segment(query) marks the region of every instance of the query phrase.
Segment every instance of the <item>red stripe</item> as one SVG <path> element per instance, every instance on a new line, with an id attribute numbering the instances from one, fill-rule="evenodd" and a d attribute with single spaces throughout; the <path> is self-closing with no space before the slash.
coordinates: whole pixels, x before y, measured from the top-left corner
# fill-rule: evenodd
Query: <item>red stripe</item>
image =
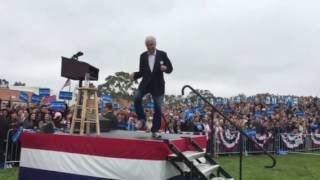
<path id="1" fill-rule="evenodd" d="M 191 138 L 203 149 L 206 148 L 207 144 L 207 140 L 206 136 L 199 136 Z"/>
<path id="2" fill-rule="evenodd" d="M 24 133 L 22 136 L 22 148 L 28 148 L 46 150 L 65 152 L 72 153 L 91 155 L 117 158 L 130 159 L 153 160 L 166 160 L 168 156 L 171 152 L 165 143 L 161 141 L 148 141 L 128 139 L 121 139 L 102 137 L 75 136 L 67 135 L 57 135 L 33 133 Z M 172 141 L 179 149 L 183 151 L 188 149 L 187 141 L 184 139 Z M 196 140 L 198 142 L 203 139 L 205 140 L 205 137 L 197 137 Z"/>

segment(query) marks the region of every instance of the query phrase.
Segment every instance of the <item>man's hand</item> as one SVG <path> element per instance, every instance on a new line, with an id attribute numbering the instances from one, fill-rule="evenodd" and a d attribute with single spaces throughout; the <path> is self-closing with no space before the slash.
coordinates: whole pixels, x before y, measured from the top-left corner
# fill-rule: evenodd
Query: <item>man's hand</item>
<path id="1" fill-rule="evenodd" d="M 163 65 L 162 64 L 160 68 L 162 72 L 165 72 L 167 70 L 167 66 Z"/>
<path id="2" fill-rule="evenodd" d="M 135 73 L 131 73 L 129 76 L 129 78 L 131 81 L 135 81 L 134 80 Z"/>

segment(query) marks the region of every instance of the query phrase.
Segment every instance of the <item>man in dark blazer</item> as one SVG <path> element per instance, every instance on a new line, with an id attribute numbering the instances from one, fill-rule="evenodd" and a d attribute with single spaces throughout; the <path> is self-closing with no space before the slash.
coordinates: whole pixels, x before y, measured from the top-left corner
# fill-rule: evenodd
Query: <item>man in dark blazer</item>
<path id="1" fill-rule="evenodd" d="M 146 94 L 151 93 L 154 103 L 154 109 L 153 122 L 151 130 L 153 138 L 161 138 L 161 136 L 158 132 L 160 128 L 161 124 L 161 108 L 165 91 L 164 73 L 168 74 L 172 72 L 173 68 L 171 62 L 166 53 L 166 52 L 156 49 L 156 40 L 153 36 L 146 37 L 145 44 L 148 50 L 140 55 L 140 60 L 139 71 L 132 74 L 131 77 L 132 80 L 136 80 L 142 77 L 142 80 L 139 86 L 135 99 L 134 104 L 137 115 L 139 120 L 138 124 L 138 128 L 144 126 L 146 118 L 142 104 L 142 99 Z"/>

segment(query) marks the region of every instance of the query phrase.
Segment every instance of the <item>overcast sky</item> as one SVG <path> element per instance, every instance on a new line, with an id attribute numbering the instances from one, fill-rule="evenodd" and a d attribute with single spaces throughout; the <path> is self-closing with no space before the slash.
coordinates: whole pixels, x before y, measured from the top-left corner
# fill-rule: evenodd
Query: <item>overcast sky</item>
<path id="1" fill-rule="evenodd" d="M 11 82 L 18 81 L 26 82 L 30 86 L 48 87 L 57 90 L 63 85 L 65 79 L 60 76 L 60 56 L 70 56 L 80 50 L 85 54 L 80 60 L 86 61 L 100 69 L 100 76 L 99 83 L 103 82 L 105 77 L 118 71 L 134 72 L 138 70 L 139 54 L 145 50 L 144 40 L 147 35 L 154 35 L 158 42 L 158 49 L 166 51 L 174 66 L 174 72 L 166 77 L 167 93 L 179 94 L 182 85 L 189 84 L 197 88 L 212 90 L 215 95 L 228 96 L 244 93 L 248 95 L 265 92 L 280 94 L 313 95 L 320 96 L 319 70 L 320 66 L 320 0 L 160 0 L 111 0 L 0 0 L 0 78 L 5 78 Z"/>

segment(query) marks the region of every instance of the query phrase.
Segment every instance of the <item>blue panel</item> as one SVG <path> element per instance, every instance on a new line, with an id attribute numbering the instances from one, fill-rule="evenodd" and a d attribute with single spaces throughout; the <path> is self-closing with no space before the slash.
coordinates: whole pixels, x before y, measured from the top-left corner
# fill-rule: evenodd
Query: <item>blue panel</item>
<path id="1" fill-rule="evenodd" d="M 108 103 L 112 102 L 112 97 L 108 95 L 103 95 L 102 97 L 102 101 L 106 103 Z"/>
<path id="2" fill-rule="evenodd" d="M 62 91 L 60 91 L 59 94 L 59 99 L 66 100 L 72 100 L 73 95 L 72 92 Z"/>
<path id="3" fill-rule="evenodd" d="M 33 104 L 39 104 L 41 101 L 42 97 L 38 95 L 34 94 L 33 94 L 31 99 L 33 100 L 31 100 Z"/>
<path id="4" fill-rule="evenodd" d="M 21 91 L 20 94 L 20 100 L 24 102 L 28 102 L 29 100 L 29 96 L 27 92 L 25 92 Z"/>
<path id="5" fill-rule="evenodd" d="M 56 110 L 56 111 L 63 110 L 61 111 L 65 110 L 65 106 L 64 102 L 60 101 L 55 101 L 51 103 L 51 109 Z"/>
<path id="6" fill-rule="evenodd" d="M 21 167 L 19 173 L 19 180 L 102 180 L 106 178 L 101 178 L 85 176 L 64 173 L 58 172 L 49 171 L 36 169 Z"/>
<path id="7" fill-rule="evenodd" d="M 48 88 L 39 88 L 39 96 L 44 97 L 50 96 L 50 89 Z"/>

